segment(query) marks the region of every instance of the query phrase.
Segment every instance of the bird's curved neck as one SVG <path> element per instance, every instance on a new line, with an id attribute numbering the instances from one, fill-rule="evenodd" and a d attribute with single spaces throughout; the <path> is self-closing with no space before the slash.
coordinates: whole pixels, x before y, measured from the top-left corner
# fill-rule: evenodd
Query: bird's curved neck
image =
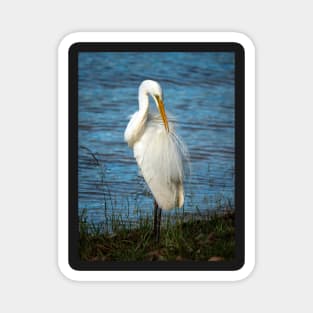
<path id="1" fill-rule="evenodd" d="M 139 106 L 139 110 L 142 111 L 148 111 L 149 107 L 149 98 L 148 93 L 142 92 L 140 92 L 138 98 Z"/>

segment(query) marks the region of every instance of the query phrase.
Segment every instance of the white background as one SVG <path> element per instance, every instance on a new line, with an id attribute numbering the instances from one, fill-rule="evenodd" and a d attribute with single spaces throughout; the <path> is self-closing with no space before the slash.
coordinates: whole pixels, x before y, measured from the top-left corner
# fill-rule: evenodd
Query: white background
<path id="1" fill-rule="evenodd" d="M 161 311 L 184 312 L 237 312 L 291 311 L 306 312 L 312 310 L 311 287 L 313 259 L 312 254 L 313 166 L 312 78 L 313 68 L 312 9 L 309 1 L 214 1 L 189 1 L 186 5 L 181 1 L 83 1 L 49 1 L 2 1 L 0 7 L 0 32 L 1 36 L 0 57 L 0 139 L 1 146 L 0 179 L 1 188 L 0 259 L 1 312 L 99 312 L 157 312 Z M 248 279 L 235 283 L 74 283 L 63 277 L 57 268 L 56 179 L 57 46 L 63 36 L 72 31 L 163 31 L 238 31 L 247 34 L 255 43 L 257 55 L 257 207 L 257 243 L 256 268 Z"/>

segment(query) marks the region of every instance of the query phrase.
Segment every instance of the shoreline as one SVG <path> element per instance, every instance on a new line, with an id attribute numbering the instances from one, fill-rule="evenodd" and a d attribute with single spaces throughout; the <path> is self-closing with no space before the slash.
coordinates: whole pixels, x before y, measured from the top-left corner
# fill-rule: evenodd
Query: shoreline
<path id="1" fill-rule="evenodd" d="M 138 226 L 134 228 L 130 227 L 127 221 L 119 221 L 117 225 L 113 225 L 114 231 L 111 233 L 103 231 L 100 227 L 90 224 L 85 220 L 80 220 L 80 226 L 79 253 L 82 260 L 87 261 L 165 261 L 169 260 L 182 261 L 189 261 L 193 260 L 198 261 L 220 261 L 233 259 L 235 255 L 235 211 L 231 209 L 208 214 L 187 214 L 187 216 L 177 217 L 175 223 L 166 216 L 162 222 L 160 243 L 156 244 L 153 239 L 152 228 L 152 219 L 144 217 L 140 220 Z"/>

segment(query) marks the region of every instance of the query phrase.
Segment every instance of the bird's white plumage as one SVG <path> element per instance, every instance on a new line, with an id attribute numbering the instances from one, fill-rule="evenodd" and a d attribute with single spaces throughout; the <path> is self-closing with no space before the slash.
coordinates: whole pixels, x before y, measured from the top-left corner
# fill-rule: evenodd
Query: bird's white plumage
<path id="1" fill-rule="evenodd" d="M 150 80 L 142 82 L 139 88 L 139 110 L 132 117 L 124 133 L 124 137 L 129 146 L 133 148 L 135 158 L 143 176 L 159 206 L 163 209 L 168 210 L 177 207 L 182 207 L 184 200 L 184 190 L 183 186 L 185 162 L 186 162 L 188 153 L 185 146 L 179 137 L 175 134 L 173 122 L 168 120 L 168 131 L 160 113 L 154 114 L 149 113 L 149 94 L 153 97 L 160 112 L 163 110 L 158 106 L 163 105 L 161 86 L 156 82 Z"/>

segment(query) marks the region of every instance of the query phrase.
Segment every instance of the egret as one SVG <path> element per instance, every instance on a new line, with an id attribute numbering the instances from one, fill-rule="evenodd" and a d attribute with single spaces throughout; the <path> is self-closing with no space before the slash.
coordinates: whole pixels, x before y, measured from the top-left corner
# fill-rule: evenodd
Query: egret
<path id="1" fill-rule="evenodd" d="M 168 118 L 164 107 L 162 89 L 158 82 L 151 80 L 144 80 L 139 87 L 138 99 L 139 101 L 139 110 L 132 115 L 124 133 L 124 138 L 130 148 L 133 148 L 134 155 L 141 173 L 151 192 L 154 198 L 154 236 L 157 243 L 160 238 L 160 232 L 161 214 L 162 210 L 169 210 L 176 207 L 181 208 L 184 203 L 184 178 L 186 173 L 185 169 L 188 162 L 188 152 L 186 147 L 183 142 L 175 132 L 173 120 Z M 158 112 L 154 113 L 149 111 L 149 95 L 154 99 Z"/>

